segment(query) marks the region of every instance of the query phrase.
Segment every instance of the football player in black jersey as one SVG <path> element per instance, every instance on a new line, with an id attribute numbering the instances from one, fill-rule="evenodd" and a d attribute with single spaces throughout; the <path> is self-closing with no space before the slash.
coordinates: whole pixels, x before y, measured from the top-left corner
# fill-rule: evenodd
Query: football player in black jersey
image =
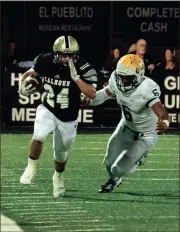
<path id="1" fill-rule="evenodd" d="M 49 133 L 53 132 L 53 145 L 55 165 L 55 172 L 53 176 L 54 197 L 63 196 L 65 192 L 63 174 L 68 156 L 68 152 L 75 139 L 78 122 L 78 113 L 81 102 L 81 93 L 91 99 L 95 98 L 96 90 L 95 85 L 97 85 L 97 73 L 89 63 L 80 56 L 79 45 L 77 41 L 72 36 L 60 36 L 54 43 L 52 53 L 43 53 L 36 57 L 34 61 L 34 67 L 25 72 L 20 79 L 19 88 L 19 93 L 23 95 L 28 96 L 36 91 L 28 85 L 23 84 L 25 79 L 30 76 L 39 76 L 41 77 L 46 94 L 41 104 L 38 106 L 34 126 L 34 133 L 30 145 L 28 164 L 23 174 L 20 179 L 20 183 L 25 184 L 30 184 L 35 175 L 37 163 L 43 148 L 43 141 L 45 140 Z"/>

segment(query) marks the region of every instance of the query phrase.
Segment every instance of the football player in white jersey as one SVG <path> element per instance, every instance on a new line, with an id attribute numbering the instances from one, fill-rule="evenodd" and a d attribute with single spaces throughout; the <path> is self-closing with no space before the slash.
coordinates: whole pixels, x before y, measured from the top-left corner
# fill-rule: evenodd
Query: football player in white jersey
<path id="1" fill-rule="evenodd" d="M 122 117 L 118 125 L 108 142 L 106 154 L 104 160 L 105 165 L 110 178 L 109 178 L 107 182 L 101 186 L 99 192 L 110 192 L 121 183 L 122 177 L 127 174 L 134 172 L 138 166 L 140 161 L 149 154 L 157 143 L 158 134 L 163 134 L 165 130 L 169 127 L 169 117 L 167 112 L 161 103 L 159 98 L 160 96 L 160 88 L 154 81 L 149 78 L 144 76 L 144 65 L 143 61 L 138 55 L 129 54 L 122 57 L 119 61 L 115 70 L 111 75 L 108 86 L 96 92 L 96 97 L 89 102 L 91 106 L 95 106 L 101 104 L 113 96 L 116 96 L 117 102 L 120 106 L 122 110 Z M 88 104 L 88 98 L 84 101 Z"/>

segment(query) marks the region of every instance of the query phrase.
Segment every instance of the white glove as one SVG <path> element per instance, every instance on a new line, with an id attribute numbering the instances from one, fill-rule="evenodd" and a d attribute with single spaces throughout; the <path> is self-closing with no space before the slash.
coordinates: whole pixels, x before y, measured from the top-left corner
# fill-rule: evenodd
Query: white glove
<path id="1" fill-rule="evenodd" d="M 71 58 L 68 62 L 70 69 L 71 79 L 72 77 L 73 81 L 78 81 L 76 80 L 80 79 L 80 77 L 77 73 L 77 71 L 75 67 L 74 63 L 72 59 Z"/>
<path id="2" fill-rule="evenodd" d="M 36 87 L 32 87 L 32 84 L 30 84 L 25 87 L 24 83 L 23 85 L 22 83 L 19 87 L 19 92 L 18 90 L 19 94 L 26 96 L 30 96 L 29 95 L 36 92 L 36 90 L 37 92 Z"/>

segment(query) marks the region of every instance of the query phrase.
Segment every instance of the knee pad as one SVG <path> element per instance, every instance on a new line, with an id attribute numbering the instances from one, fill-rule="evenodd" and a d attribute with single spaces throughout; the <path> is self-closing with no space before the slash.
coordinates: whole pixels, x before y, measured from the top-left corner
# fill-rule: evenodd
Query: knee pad
<path id="1" fill-rule="evenodd" d="M 71 146 L 73 143 L 75 139 L 76 138 L 69 138 L 71 139 L 67 139 L 63 141 L 63 145 L 65 150 L 69 150 L 71 147 Z"/>
<path id="2" fill-rule="evenodd" d="M 46 125 L 42 125 L 41 127 L 39 126 L 37 126 L 34 128 L 33 139 L 35 139 L 35 140 L 43 142 L 47 137 L 49 133 L 48 129 Z"/>
<path id="3" fill-rule="evenodd" d="M 62 162 L 66 161 L 66 160 L 68 156 L 68 152 L 71 147 L 71 146 L 74 141 L 74 139 L 67 139 L 63 141 L 63 143 L 58 144 L 53 147 L 54 151 L 54 159 L 57 161 Z"/>
<path id="4" fill-rule="evenodd" d="M 57 152 L 59 153 L 54 152 L 54 160 L 60 162 L 65 162 L 67 159 L 68 155 L 68 151 L 64 152 Z"/>

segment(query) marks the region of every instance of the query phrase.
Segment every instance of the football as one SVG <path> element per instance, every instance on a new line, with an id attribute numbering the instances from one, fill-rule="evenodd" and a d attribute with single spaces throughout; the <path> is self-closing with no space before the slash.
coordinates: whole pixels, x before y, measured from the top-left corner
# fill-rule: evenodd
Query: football
<path id="1" fill-rule="evenodd" d="M 38 91 L 41 89 L 42 85 L 42 81 L 40 77 L 41 76 L 30 76 L 28 77 L 24 80 L 24 85 L 25 87 L 29 85 L 30 84 L 32 84 L 32 87 L 31 88 L 35 87 L 37 92 Z"/>

